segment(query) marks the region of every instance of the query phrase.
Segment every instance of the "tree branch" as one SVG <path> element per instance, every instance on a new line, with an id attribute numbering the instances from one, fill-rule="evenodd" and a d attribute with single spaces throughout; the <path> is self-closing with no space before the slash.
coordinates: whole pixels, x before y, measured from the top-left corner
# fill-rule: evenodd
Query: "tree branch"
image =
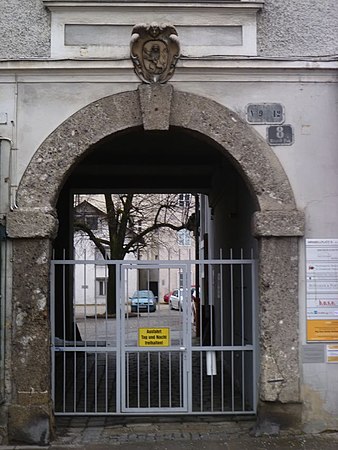
<path id="1" fill-rule="evenodd" d="M 101 238 L 98 238 L 93 232 L 85 223 L 79 222 L 75 222 L 74 225 L 74 231 L 80 231 L 84 232 L 100 251 L 104 258 L 106 258 L 107 254 L 107 247 L 105 246 L 109 246 L 109 241 L 105 239 Z"/>

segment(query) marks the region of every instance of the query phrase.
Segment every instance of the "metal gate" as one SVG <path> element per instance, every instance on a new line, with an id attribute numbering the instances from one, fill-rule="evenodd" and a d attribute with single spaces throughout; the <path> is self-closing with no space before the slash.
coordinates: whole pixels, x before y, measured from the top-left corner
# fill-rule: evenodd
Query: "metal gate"
<path id="1" fill-rule="evenodd" d="M 222 260 L 159 261 L 53 260 L 51 266 L 52 379 L 54 408 L 57 415 L 143 415 L 156 413 L 165 414 L 251 414 L 256 411 L 256 371 L 255 336 L 256 268 L 254 259 L 230 259 Z M 150 290 L 155 289 L 163 271 L 167 271 L 177 286 L 167 305 Z"/>

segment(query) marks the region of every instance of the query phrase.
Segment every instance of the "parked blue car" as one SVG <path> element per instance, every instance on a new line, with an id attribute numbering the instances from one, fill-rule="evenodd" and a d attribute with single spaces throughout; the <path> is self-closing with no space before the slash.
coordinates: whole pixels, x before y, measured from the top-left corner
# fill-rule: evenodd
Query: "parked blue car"
<path id="1" fill-rule="evenodd" d="M 133 295 L 130 300 L 131 308 L 131 312 L 155 312 L 156 310 L 156 306 L 157 300 L 152 291 L 148 290 L 137 290 Z"/>

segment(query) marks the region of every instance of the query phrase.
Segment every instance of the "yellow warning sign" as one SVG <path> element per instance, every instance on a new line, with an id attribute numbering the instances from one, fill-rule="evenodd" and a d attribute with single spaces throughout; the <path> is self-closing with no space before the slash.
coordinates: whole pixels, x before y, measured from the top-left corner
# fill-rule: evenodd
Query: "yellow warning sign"
<path id="1" fill-rule="evenodd" d="M 307 341 L 338 341 L 338 320 L 307 320 Z"/>
<path id="2" fill-rule="evenodd" d="M 138 328 L 138 346 L 143 347 L 166 347 L 170 346 L 170 327 L 165 327 L 163 328 Z"/>

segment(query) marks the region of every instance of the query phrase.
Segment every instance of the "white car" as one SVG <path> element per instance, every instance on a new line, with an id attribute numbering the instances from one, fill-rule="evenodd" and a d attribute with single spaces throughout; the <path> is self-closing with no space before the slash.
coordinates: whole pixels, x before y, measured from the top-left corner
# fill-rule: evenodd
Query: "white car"
<path id="1" fill-rule="evenodd" d="M 183 310 L 182 305 L 183 295 L 182 297 L 183 291 L 183 289 L 175 289 L 172 293 L 169 298 L 169 309 L 181 310 L 182 311 Z"/>
<path id="2" fill-rule="evenodd" d="M 172 293 L 169 298 L 169 308 L 181 311 L 183 310 L 183 288 L 179 288 L 181 289 L 175 289 Z M 193 286 L 190 292 L 190 300 L 192 301 L 195 294 L 196 290 Z"/>

